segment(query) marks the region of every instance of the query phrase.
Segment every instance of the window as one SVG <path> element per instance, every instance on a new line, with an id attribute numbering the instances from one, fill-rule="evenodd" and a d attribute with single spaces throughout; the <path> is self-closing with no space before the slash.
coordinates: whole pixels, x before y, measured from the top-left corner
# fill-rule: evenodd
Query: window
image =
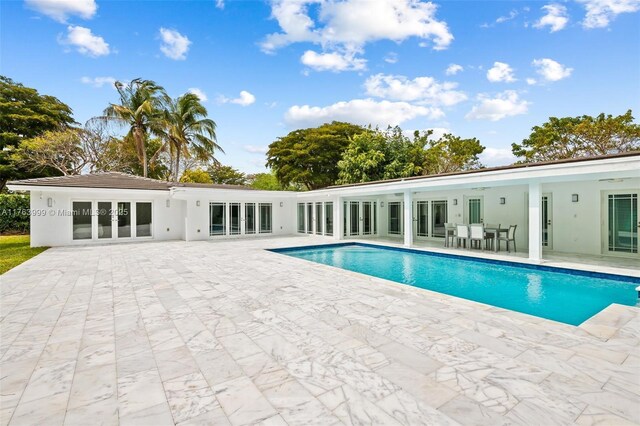
<path id="1" fill-rule="evenodd" d="M 272 232 L 272 203 L 259 203 L 259 209 L 260 233 L 268 233 Z"/>
<path id="2" fill-rule="evenodd" d="M 438 200 L 436 201 L 432 201 L 432 237 L 444 238 L 445 234 L 445 224 L 447 221 L 447 200 Z"/>
<path id="3" fill-rule="evenodd" d="M 348 215 L 348 211 L 347 207 L 348 205 L 346 201 L 344 201 L 343 204 L 343 236 L 347 237 L 347 231 Z"/>
<path id="4" fill-rule="evenodd" d="M 630 193 L 628 194 L 616 194 L 608 195 L 608 202 L 607 206 L 608 214 L 608 245 L 609 251 L 628 253 L 638 253 L 638 193 Z"/>
<path id="5" fill-rule="evenodd" d="M 363 235 L 370 235 L 372 232 L 372 215 L 371 211 L 372 207 L 372 202 L 362 202 L 363 214 Z"/>
<path id="6" fill-rule="evenodd" d="M 136 202 L 136 237 L 150 237 L 152 234 L 152 203 L 148 202 Z"/>
<path id="7" fill-rule="evenodd" d="M 332 202 L 328 202 L 324 204 L 325 210 L 324 221 L 325 219 L 325 235 L 333 235 L 333 204 Z"/>
<path id="8" fill-rule="evenodd" d="M 131 238 L 131 202 L 118 202 L 117 217 L 118 215 L 118 238 Z"/>
<path id="9" fill-rule="evenodd" d="M 389 222 L 388 233 L 394 235 L 400 235 L 401 231 L 402 203 L 400 202 L 388 202 L 389 216 Z"/>
<path id="10" fill-rule="evenodd" d="M 378 231 L 377 230 L 377 202 L 373 202 L 373 234 L 376 235 L 377 235 Z"/>
<path id="11" fill-rule="evenodd" d="M 309 234 L 313 233 L 313 203 L 308 203 L 307 206 L 307 223 L 306 232 Z"/>
<path id="12" fill-rule="evenodd" d="M 323 222 L 323 210 L 322 203 L 320 202 L 315 204 L 316 214 L 316 227 L 315 232 L 320 235 L 322 234 Z"/>
<path id="13" fill-rule="evenodd" d="M 359 223 L 360 219 L 359 214 L 359 202 L 353 200 L 350 204 L 350 235 L 359 235 Z"/>
<path id="14" fill-rule="evenodd" d="M 305 225 L 305 204 L 303 203 L 298 203 L 297 208 L 297 222 L 298 228 L 297 228 L 299 233 L 305 233 L 306 230 Z"/>
<path id="15" fill-rule="evenodd" d="M 255 213 L 256 215 L 255 207 L 255 203 L 245 203 L 245 234 L 256 234 L 256 226 Z"/>
<path id="16" fill-rule="evenodd" d="M 92 216 L 91 214 L 92 204 L 89 200 L 88 202 L 81 201 L 79 202 L 73 202 L 72 207 L 72 218 L 73 240 L 86 240 L 92 238 Z"/>
<path id="17" fill-rule="evenodd" d="M 210 236 L 219 235 L 226 235 L 226 224 L 225 203 L 210 203 Z"/>
<path id="18" fill-rule="evenodd" d="M 237 235 L 241 233 L 240 222 L 240 213 L 241 203 L 229 203 L 230 230 L 230 235 Z"/>
<path id="19" fill-rule="evenodd" d="M 421 236 L 426 237 L 428 236 L 428 201 L 417 201 L 417 228 L 416 232 L 417 236 Z"/>
<path id="20" fill-rule="evenodd" d="M 108 239 L 112 238 L 113 234 L 112 211 L 112 202 L 98 202 L 98 210 L 97 214 L 98 220 L 98 239 Z"/>

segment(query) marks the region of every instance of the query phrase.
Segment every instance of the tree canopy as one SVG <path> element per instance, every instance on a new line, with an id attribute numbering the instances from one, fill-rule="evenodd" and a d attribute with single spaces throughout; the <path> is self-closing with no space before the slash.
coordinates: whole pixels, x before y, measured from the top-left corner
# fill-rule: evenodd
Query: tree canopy
<path id="1" fill-rule="evenodd" d="M 338 165 L 339 169 L 339 178 L 338 183 L 342 184 L 367 182 L 377 180 L 400 178 L 413 176 L 451 172 L 482 167 L 478 159 L 478 155 L 483 152 L 484 148 L 477 139 L 464 139 L 447 133 L 437 140 L 430 139 L 433 131 L 421 132 L 414 132 L 413 138 L 406 137 L 398 126 L 381 131 L 377 129 L 368 131 L 354 136 Z"/>
<path id="2" fill-rule="evenodd" d="M 207 169 L 207 173 L 208 173 L 213 183 L 218 184 L 241 185 L 247 185 L 247 176 L 242 172 L 230 166 L 218 164 L 214 164 Z"/>
<path id="3" fill-rule="evenodd" d="M 274 172 L 281 185 L 286 187 L 292 184 L 302 184 L 308 189 L 316 189 L 328 186 L 336 182 L 339 173 L 338 164 L 352 137 L 365 131 L 363 127 L 352 124 L 335 121 L 315 128 L 301 129 L 293 131 L 270 144 L 267 154 L 267 164 Z"/>
<path id="4" fill-rule="evenodd" d="M 512 153 L 525 163 L 601 155 L 640 150 L 640 125 L 634 123 L 634 118 L 630 109 L 624 114 L 617 116 L 601 114 L 595 117 L 584 115 L 576 117 L 565 117 L 561 118 L 551 117 L 543 125 L 533 127 L 531 135 L 520 144 L 512 143 Z"/>
<path id="5" fill-rule="evenodd" d="M 186 170 L 182 175 L 179 182 L 190 183 L 200 183 L 209 184 L 214 183 L 211 178 L 211 177 L 207 171 L 200 169 L 194 169 L 190 170 Z"/>
<path id="6" fill-rule="evenodd" d="M 71 108 L 53 96 L 39 94 L 36 89 L 26 87 L 5 76 L 0 76 L 0 192 L 8 180 L 47 175 L 56 172 L 49 170 L 42 170 L 35 173 L 17 164 L 13 153 L 20 145 L 24 141 L 41 135 L 45 132 L 65 129 L 73 125 L 74 121 Z"/>

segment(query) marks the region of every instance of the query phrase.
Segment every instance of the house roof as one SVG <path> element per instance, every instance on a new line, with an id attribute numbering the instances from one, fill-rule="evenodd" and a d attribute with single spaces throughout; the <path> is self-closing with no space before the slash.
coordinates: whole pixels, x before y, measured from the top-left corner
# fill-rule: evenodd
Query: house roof
<path id="1" fill-rule="evenodd" d="M 34 186 L 53 187 L 87 188 L 110 189 L 124 189 L 147 190 L 168 191 L 174 187 L 192 187 L 216 189 L 253 190 L 253 188 L 239 185 L 208 184 L 188 183 L 179 183 L 169 182 L 117 172 L 104 172 L 91 174 L 38 178 L 14 181 L 9 181 L 7 185 L 30 187 Z"/>
<path id="2" fill-rule="evenodd" d="M 379 184 L 408 181 L 422 180 L 452 176 L 477 174 L 481 173 L 497 171 L 503 171 L 519 169 L 527 169 L 544 166 L 567 164 L 568 163 L 576 163 L 599 160 L 616 158 L 640 156 L 640 151 L 631 151 L 622 153 L 566 159 L 532 163 L 527 163 L 515 164 L 504 166 L 492 167 L 454 172 L 410 177 L 381 180 L 359 183 L 329 186 L 323 189 L 334 189 L 356 187 Z"/>

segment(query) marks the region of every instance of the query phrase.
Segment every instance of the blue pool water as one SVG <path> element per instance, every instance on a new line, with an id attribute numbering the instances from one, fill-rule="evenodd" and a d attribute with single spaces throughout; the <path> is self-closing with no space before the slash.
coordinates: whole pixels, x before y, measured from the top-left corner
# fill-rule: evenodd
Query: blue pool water
<path id="1" fill-rule="evenodd" d="M 516 263 L 469 259 L 458 256 L 435 254 L 409 250 L 376 246 L 358 243 L 283 249 L 273 250 L 287 255 L 341 268 L 487 304 L 577 326 L 612 303 L 635 305 L 637 301 L 635 287 L 640 284 L 640 279 L 606 274 L 582 273 L 578 271 L 529 265 L 520 266 Z"/>

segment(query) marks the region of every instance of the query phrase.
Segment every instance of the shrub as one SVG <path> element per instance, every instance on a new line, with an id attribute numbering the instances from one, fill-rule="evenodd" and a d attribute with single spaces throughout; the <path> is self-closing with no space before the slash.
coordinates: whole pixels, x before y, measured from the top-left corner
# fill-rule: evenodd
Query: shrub
<path id="1" fill-rule="evenodd" d="M 30 218 L 29 214 L 30 204 L 30 199 L 28 195 L 14 194 L 0 194 L 0 234 L 11 233 L 25 233 L 29 232 Z"/>

